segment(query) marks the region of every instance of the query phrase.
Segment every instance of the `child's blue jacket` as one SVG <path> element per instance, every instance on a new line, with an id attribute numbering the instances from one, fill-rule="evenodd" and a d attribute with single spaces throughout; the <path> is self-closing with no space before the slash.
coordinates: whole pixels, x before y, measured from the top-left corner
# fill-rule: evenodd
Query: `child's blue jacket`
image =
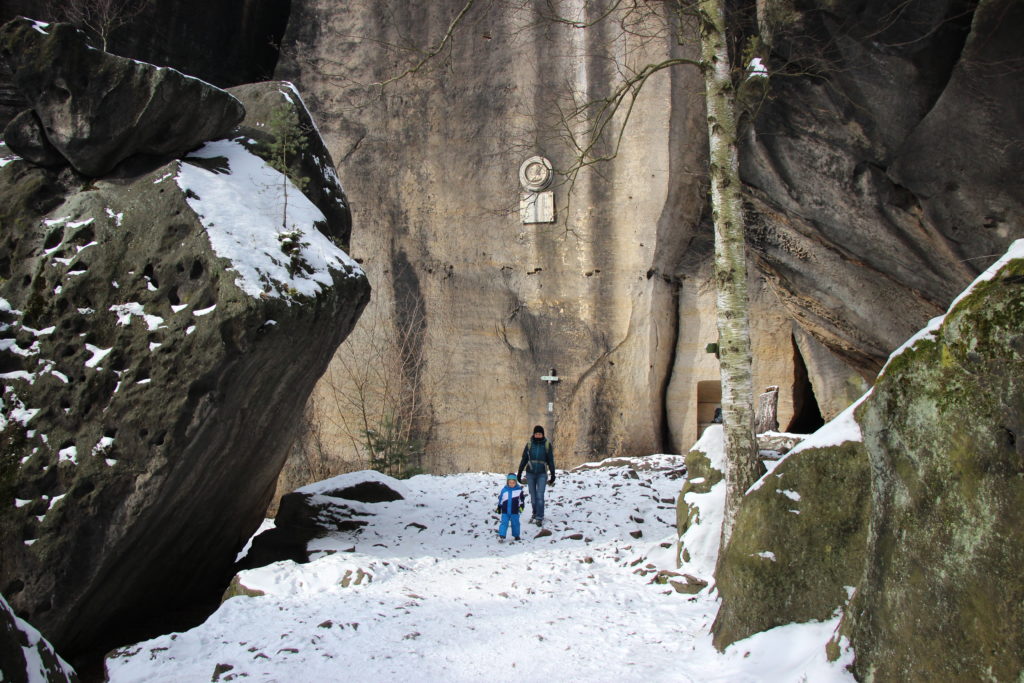
<path id="1" fill-rule="evenodd" d="M 498 503 L 498 511 L 502 513 L 518 515 L 523 507 L 525 499 L 524 490 L 519 484 L 514 487 L 510 487 L 506 485 L 499 494 Z"/>

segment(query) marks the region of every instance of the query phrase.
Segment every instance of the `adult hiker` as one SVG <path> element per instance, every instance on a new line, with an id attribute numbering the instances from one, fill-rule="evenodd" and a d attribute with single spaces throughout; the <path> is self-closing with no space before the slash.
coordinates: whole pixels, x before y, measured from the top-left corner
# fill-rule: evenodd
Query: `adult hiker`
<path id="1" fill-rule="evenodd" d="M 525 468 L 527 484 L 532 511 L 531 522 L 539 526 L 543 524 L 544 512 L 544 496 L 546 485 L 555 485 L 555 467 L 551 442 L 546 438 L 543 426 L 537 425 L 534 429 L 530 441 L 526 444 L 518 470 L 517 478 L 521 480 Z"/>

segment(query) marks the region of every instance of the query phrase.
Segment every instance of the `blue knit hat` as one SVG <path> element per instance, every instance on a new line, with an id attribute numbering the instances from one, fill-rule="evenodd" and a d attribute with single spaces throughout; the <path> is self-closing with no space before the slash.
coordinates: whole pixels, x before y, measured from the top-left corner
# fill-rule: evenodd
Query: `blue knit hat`
<path id="1" fill-rule="evenodd" d="M 518 484 L 518 479 L 515 473 L 509 473 L 506 477 L 506 481 L 511 480 L 515 480 Z"/>

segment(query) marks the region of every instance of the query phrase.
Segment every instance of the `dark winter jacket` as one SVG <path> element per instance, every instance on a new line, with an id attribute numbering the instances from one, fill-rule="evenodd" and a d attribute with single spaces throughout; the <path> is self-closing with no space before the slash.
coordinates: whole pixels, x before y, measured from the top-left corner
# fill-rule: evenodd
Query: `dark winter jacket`
<path id="1" fill-rule="evenodd" d="M 523 488 L 519 485 L 512 487 L 505 485 L 499 494 L 497 510 L 500 513 L 504 513 L 518 515 L 524 507 L 525 501 L 525 493 Z"/>
<path id="2" fill-rule="evenodd" d="M 532 437 L 525 447 L 519 467 L 519 476 L 521 480 L 524 469 L 528 472 L 535 474 L 548 472 L 552 478 L 555 474 L 555 468 L 552 443 L 545 437 L 539 439 Z"/>

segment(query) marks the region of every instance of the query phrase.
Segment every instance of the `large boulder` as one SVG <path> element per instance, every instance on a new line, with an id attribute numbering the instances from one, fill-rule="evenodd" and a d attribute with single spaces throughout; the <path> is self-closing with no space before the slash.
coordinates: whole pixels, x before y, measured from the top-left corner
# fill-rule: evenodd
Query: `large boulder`
<path id="1" fill-rule="evenodd" d="M 354 506 L 332 497 L 295 491 L 281 497 L 274 527 L 263 532 L 255 537 L 249 550 L 236 567 L 241 570 L 261 567 L 274 562 L 289 560 L 298 563 L 307 563 L 310 559 L 308 548 L 309 542 L 332 531 L 357 531 L 367 524 L 372 514 L 362 506 Z"/>
<path id="2" fill-rule="evenodd" d="M 0 662 L 2 666 L 0 679 L 8 683 L 59 683 L 76 682 L 78 678 L 73 668 L 56 653 L 50 643 L 33 627 L 15 615 L 1 594 L 0 596 Z"/>
<path id="3" fill-rule="evenodd" d="M 1005 264 L 991 280 L 980 282 L 948 312 L 944 320 L 890 362 L 859 414 L 871 466 L 872 507 L 867 566 L 849 613 L 848 633 L 856 652 L 855 672 L 864 680 L 1018 680 L 1024 667 L 1024 466 L 1024 241 L 1016 242 L 1016 258 Z"/>
<path id="4" fill-rule="evenodd" d="M 786 624 L 828 619 L 848 602 L 850 589 L 858 584 L 864 565 L 870 502 L 868 459 L 862 443 L 848 440 L 840 444 L 801 449 L 788 456 L 745 495 L 715 581 L 723 602 L 713 627 L 715 645 L 721 649 L 753 634 Z"/>
<path id="5" fill-rule="evenodd" d="M 176 2 L 156 2 L 134 3 L 142 11 L 107 35 L 107 52 L 149 63 L 173 68 L 222 88 L 272 79 L 283 32 L 287 26 L 291 2 L 259 2 L 255 0 L 221 0 L 213 4 L 207 0 L 176 0 Z M 43 2 L 36 0 L 5 0 L 0 6 L 0 25 L 22 14 L 50 21 L 59 21 L 69 3 Z M 0 128 L 28 105 L 9 82 L 9 75 L 0 73 Z"/>
<path id="6" fill-rule="evenodd" d="M 1024 461 L 1024 297 L 1024 240 L 1019 240 L 948 311 L 908 341 L 890 359 L 872 390 L 863 400 L 810 437 L 745 495 L 716 577 L 723 603 L 714 628 L 716 645 L 722 647 L 751 634 L 791 622 L 828 619 L 841 611 L 844 623 L 831 644 L 830 657 L 849 644 L 855 654 L 853 668 L 858 680 L 1018 680 L 1024 668 Z"/>
<path id="7" fill-rule="evenodd" d="M 120 172 L 116 180 L 86 180 L 67 169 L 59 173 L 7 158 L 0 169 L 0 369 L 4 383 L 0 460 L 0 588 L 23 617 L 32 621 L 67 657 L 74 658 L 188 624 L 207 599 L 212 609 L 231 577 L 235 556 L 262 520 L 306 398 L 340 342 L 349 334 L 370 294 L 361 269 L 323 233 L 342 234 L 297 187 L 244 146 L 259 147 L 244 138 L 210 143 L 186 158 Z"/>
<path id="8" fill-rule="evenodd" d="M 359 530 L 368 523 L 374 512 L 370 504 L 403 500 L 407 494 L 405 487 L 395 479 L 371 470 L 342 475 L 306 486 L 282 496 L 273 528 L 263 532 L 254 538 L 250 550 L 239 562 L 238 569 L 252 569 L 283 560 L 305 563 L 309 561 L 308 543 L 331 532 Z"/>
<path id="9" fill-rule="evenodd" d="M 244 116 L 244 108 L 233 96 L 209 84 L 176 71 L 108 54 L 90 45 L 85 34 L 68 24 L 43 24 L 20 16 L 0 28 L 0 57 L 13 74 L 13 83 L 26 99 L 41 124 L 46 139 L 80 173 L 94 177 L 102 176 L 128 157 L 141 153 L 169 157 L 181 155 L 204 141 L 219 138 L 231 131 Z"/>

